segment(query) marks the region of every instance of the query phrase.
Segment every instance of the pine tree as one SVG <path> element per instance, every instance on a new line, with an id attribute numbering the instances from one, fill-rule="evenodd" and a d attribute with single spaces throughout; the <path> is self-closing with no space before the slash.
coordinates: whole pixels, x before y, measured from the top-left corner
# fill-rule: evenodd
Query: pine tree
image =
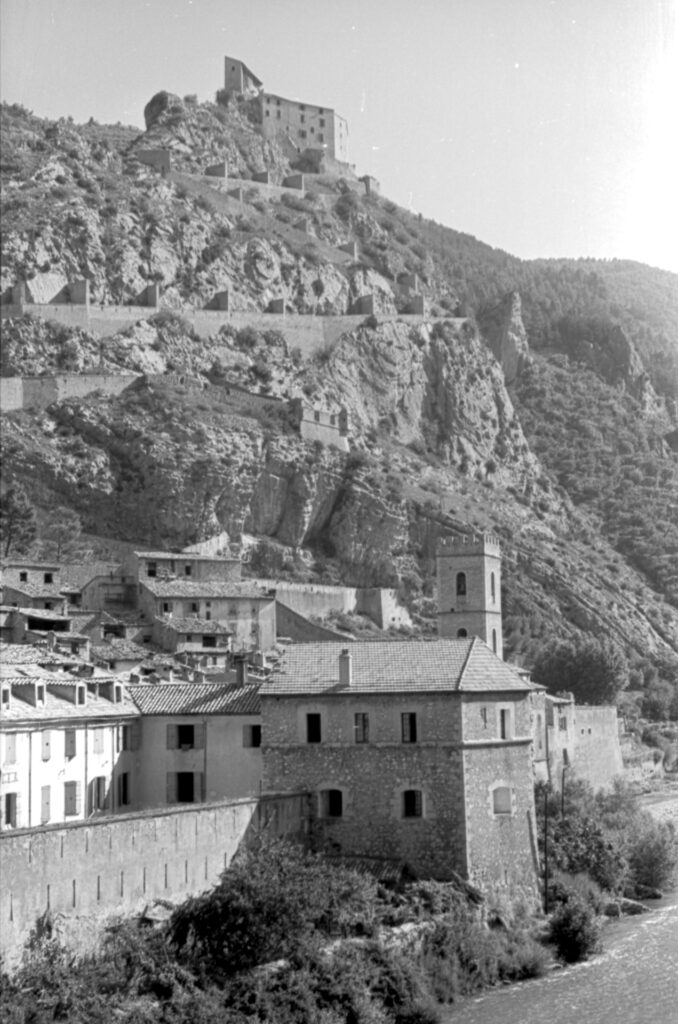
<path id="1" fill-rule="evenodd" d="M 3 556 L 7 557 L 11 551 L 22 553 L 29 549 L 36 536 L 37 530 L 35 510 L 31 504 L 25 491 L 20 485 L 15 485 L 6 491 L 0 502 L 0 540 Z"/>

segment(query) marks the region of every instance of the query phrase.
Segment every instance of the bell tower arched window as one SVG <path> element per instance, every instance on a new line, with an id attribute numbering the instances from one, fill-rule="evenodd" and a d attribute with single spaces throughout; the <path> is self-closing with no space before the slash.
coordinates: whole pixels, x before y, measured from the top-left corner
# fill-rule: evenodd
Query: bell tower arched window
<path id="1" fill-rule="evenodd" d="M 458 572 L 456 579 L 456 592 L 457 596 L 465 596 L 467 592 L 466 574 L 463 572 Z"/>

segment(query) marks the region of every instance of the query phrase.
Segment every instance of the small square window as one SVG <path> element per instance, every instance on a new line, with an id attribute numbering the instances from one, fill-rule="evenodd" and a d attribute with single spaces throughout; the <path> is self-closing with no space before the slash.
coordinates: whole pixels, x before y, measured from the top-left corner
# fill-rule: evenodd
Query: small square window
<path id="1" fill-rule="evenodd" d="M 417 718 L 416 713 L 401 713 L 401 731 L 403 743 L 413 743 L 417 742 Z"/>
<path id="2" fill-rule="evenodd" d="M 335 789 L 328 789 L 320 792 L 320 813 L 322 818 L 339 818 L 343 816 L 343 794 L 341 790 Z"/>
<path id="3" fill-rule="evenodd" d="M 53 583 L 53 573 L 51 572 L 48 572 L 44 573 L 44 582 L 45 584 L 49 584 Z"/>
<path id="4" fill-rule="evenodd" d="M 419 818 L 423 816 L 423 805 L 422 792 L 419 790 L 406 790 L 403 792 L 402 807 L 402 816 L 405 818 Z"/>
<path id="5" fill-rule="evenodd" d="M 318 713 L 310 713 L 306 715 L 307 735 L 307 743 L 321 743 L 321 715 Z"/>
<path id="6" fill-rule="evenodd" d="M 247 748 L 257 748 L 261 746 L 261 724 L 251 724 L 243 727 L 243 746 Z"/>
<path id="7" fill-rule="evenodd" d="M 28 573 L 25 571 L 21 571 L 19 574 L 19 578 L 20 582 L 27 582 L 28 580 Z"/>

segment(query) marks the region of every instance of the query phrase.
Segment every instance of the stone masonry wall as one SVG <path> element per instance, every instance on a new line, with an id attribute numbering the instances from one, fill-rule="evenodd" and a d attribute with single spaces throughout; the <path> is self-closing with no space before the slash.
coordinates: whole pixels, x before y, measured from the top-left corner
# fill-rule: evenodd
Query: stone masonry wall
<path id="1" fill-rule="evenodd" d="M 110 395 L 117 395 L 127 388 L 139 376 L 135 374 L 112 374 L 69 374 L 34 377 L 0 378 L 0 408 L 5 412 L 26 408 L 45 408 L 54 402 L 73 397 L 83 397 L 97 391 Z"/>
<path id="2" fill-rule="evenodd" d="M 275 836 L 305 834 L 308 827 L 308 798 L 300 793 L 246 800 L 234 800 L 199 806 L 191 805 L 165 811 L 147 812 L 0 834 L 0 858 L 3 882 L 0 893 L 0 950 L 8 967 L 15 963 L 38 918 L 48 911 L 57 918 L 65 943 L 77 949 L 78 941 L 91 940 L 91 929 L 83 928 L 83 920 L 100 929 L 110 917 L 135 914 L 158 898 L 177 902 L 214 886 L 240 846 L 266 827 Z"/>
<path id="3" fill-rule="evenodd" d="M 595 790 L 609 787 L 615 777 L 622 774 L 623 768 L 616 707 L 610 706 L 587 706 L 575 705 L 574 738 L 574 770 L 578 777 L 585 779 Z"/>

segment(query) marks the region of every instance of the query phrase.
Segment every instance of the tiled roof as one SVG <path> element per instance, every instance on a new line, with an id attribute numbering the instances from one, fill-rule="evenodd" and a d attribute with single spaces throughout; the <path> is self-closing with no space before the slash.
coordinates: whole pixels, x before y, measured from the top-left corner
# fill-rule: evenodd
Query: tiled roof
<path id="1" fill-rule="evenodd" d="M 173 560 L 209 562 L 228 562 L 239 561 L 237 557 L 205 555 L 189 552 L 134 551 L 134 554 L 139 558 L 149 559 L 158 561 L 163 560 Z"/>
<path id="2" fill-rule="evenodd" d="M 34 598 L 46 598 L 63 599 L 60 588 L 60 584 L 55 583 L 51 583 L 24 581 L 13 581 L 5 580 L 3 585 L 5 590 L 11 590 L 19 594 Z"/>
<path id="3" fill-rule="evenodd" d="M 3 678 L 3 682 L 13 684 L 10 707 L 0 709 L 0 721 L 4 726 L 25 721 L 46 722 L 63 719 L 76 720 L 94 720 L 103 718 L 116 719 L 121 717 L 138 716 L 138 709 L 123 689 L 123 698 L 121 702 L 114 702 L 88 690 L 85 705 L 74 704 L 58 691 L 63 687 L 96 681 L 97 679 L 88 679 L 60 674 L 56 676 L 45 673 L 40 677 L 32 677 L 16 669 L 12 677 Z M 36 682 L 39 678 L 47 684 L 44 705 L 35 707 L 16 694 L 14 687 Z M 97 681 L 105 681 L 100 676 Z"/>
<path id="4" fill-rule="evenodd" d="M 52 561 L 22 560 L 6 560 L 2 559 L 0 565 L 5 571 L 29 569 L 33 569 L 37 571 L 58 571 L 60 568 L 60 563 Z"/>
<path id="5" fill-rule="evenodd" d="M 346 646 L 342 643 L 301 643 L 287 649 L 278 666 L 261 688 L 261 696 L 304 694 L 330 694 L 420 692 L 470 692 L 531 691 L 530 685 L 523 680 L 514 669 L 496 657 L 480 639 L 468 639 L 415 642 L 381 641 L 351 642 L 352 680 L 351 686 L 341 685 L 339 678 L 339 655 Z"/>
<path id="6" fill-rule="evenodd" d="M 34 664 L 38 665 L 61 664 L 71 664 L 79 659 L 72 657 L 68 657 L 55 651 L 29 644 L 16 644 L 0 643 L 0 666 Z"/>
<path id="7" fill-rule="evenodd" d="M 147 658 L 149 652 L 147 648 L 130 640 L 119 638 L 113 638 L 105 642 L 91 645 L 91 653 L 93 658 L 107 660 L 136 660 L 141 661 Z"/>
<path id="8" fill-rule="evenodd" d="M 259 685 L 251 685 L 240 687 L 220 684 L 162 683 L 132 685 L 127 688 L 128 693 L 142 714 L 154 715 L 225 714 L 260 714 Z"/>
<path id="9" fill-rule="evenodd" d="M 63 565 L 60 572 L 62 589 L 70 591 L 79 590 L 92 580 L 100 576 L 121 575 L 122 571 L 120 563 L 97 562 L 91 563 L 68 565 Z"/>
<path id="10" fill-rule="evenodd" d="M 199 581 L 195 580 L 187 580 L 182 578 L 173 580 L 143 579 L 139 583 L 157 597 L 169 597 L 221 598 L 227 600 L 231 598 L 252 599 L 273 599 L 274 592 L 257 586 L 253 583 L 242 583 L 212 580 Z"/>
<path id="11" fill-rule="evenodd" d="M 208 620 L 197 618 L 198 617 L 181 619 L 173 617 L 170 620 L 158 619 L 174 632 L 181 633 L 194 634 L 192 633 L 231 635 L 231 631 L 224 625 L 212 620 Z"/>

